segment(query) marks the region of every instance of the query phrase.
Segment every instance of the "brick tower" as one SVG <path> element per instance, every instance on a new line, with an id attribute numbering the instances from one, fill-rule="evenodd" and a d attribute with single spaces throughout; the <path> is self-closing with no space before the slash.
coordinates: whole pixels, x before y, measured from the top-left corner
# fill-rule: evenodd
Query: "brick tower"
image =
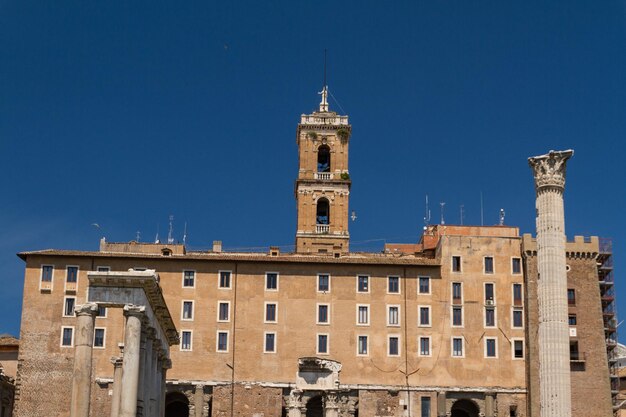
<path id="1" fill-rule="evenodd" d="M 566 264 L 563 195 L 565 183 L 566 162 L 573 154 L 573 150 L 566 151 L 552 151 L 548 154 L 529 158 L 529 164 L 533 170 L 536 190 L 536 213 L 538 280 L 537 286 L 539 314 L 538 335 L 540 402 L 541 417 L 571 417 L 571 387 Z"/>
<path id="2" fill-rule="evenodd" d="M 297 142 L 299 150 L 299 171 L 295 186 L 295 194 L 297 202 L 297 218 L 296 251 L 302 253 L 338 255 L 349 251 L 349 234 L 348 230 L 349 196 L 351 183 L 348 168 L 348 148 L 351 131 L 347 116 L 341 116 L 328 109 L 328 88 L 325 84 L 321 92 L 322 100 L 318 110 L 308 115 L 303 114 L 297 129 Z"/>

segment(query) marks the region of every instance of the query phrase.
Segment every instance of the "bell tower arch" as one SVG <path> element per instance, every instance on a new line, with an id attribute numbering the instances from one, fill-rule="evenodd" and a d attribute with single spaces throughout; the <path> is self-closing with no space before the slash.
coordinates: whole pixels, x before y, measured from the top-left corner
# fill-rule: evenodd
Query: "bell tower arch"
<path id="1" fill-rule="evenodd" d="M 324 254 L 345 253 L 349 251 L 349 233 L 348 228 L 349 206 L 349 198 L 351 183 L 348 167 L 348 154 L 351 126 L 348 121 L 348 116 L 342 116 L 328 109 L 328 88 L 325 84 L 321 92 L 322 100 L 318 110 L 310 114 L 303 114 L 297 129 L 297 139 L 299 162 L 299 171 L 295 186 L 297 205 L 296 253 Z"/>

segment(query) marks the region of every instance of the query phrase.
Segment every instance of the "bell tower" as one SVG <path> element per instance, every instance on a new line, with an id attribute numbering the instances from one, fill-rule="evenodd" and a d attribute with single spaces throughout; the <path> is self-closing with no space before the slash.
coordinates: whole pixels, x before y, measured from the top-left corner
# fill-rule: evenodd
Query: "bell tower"
<path id="1" fill-rule="evenodd" d="M 295 194 L 297 202 L 297 218 L 296 253 L 333 254 L 349 252 L 349 234 L 348 229 L 349 197 L 351 182 L 348 169 L 348 153 L 351 128 L 347 116 L 341 116 L 328 109 L 328 88 L 325 84 L 320 94 L 322 98 L 319 110 L 307 115 L 303 114 L 297 129 L 297 139 L 299 158 L 299 171 L 295 186 Z"/>

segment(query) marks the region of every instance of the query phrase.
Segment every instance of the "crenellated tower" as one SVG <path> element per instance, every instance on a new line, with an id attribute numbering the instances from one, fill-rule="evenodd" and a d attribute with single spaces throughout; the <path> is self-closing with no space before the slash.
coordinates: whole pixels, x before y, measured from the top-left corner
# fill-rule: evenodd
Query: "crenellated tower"
<path id="1" fill-rule="evenodd" d="M 295 186 L 295 194 L 297 202 L 297 218 L 296 253 L 329 254 L 345 253 L 349 251 L 349 233 L 348 229 L 350 181 L 348 166 L 348 153 L 351 128 L 348 122 L 348 116 L 341 116 L 328 109 L 328 88 L 325 84 L 321 93 L 322 98 L 319 110 L 307 115 L 303 114 L 297 129 L 297 138 L 299 161 L 299 171 Z"/>

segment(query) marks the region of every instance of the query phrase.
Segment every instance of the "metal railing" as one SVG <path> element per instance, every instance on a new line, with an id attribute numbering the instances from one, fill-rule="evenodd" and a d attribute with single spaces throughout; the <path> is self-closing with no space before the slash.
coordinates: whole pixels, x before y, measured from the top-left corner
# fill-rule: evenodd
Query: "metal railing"
<path id="1" fill-rule="evenodd" d="M 599 251 L 602 253 L 612 253 L 612 239 L 610 238 L 599 238 Z"/>

